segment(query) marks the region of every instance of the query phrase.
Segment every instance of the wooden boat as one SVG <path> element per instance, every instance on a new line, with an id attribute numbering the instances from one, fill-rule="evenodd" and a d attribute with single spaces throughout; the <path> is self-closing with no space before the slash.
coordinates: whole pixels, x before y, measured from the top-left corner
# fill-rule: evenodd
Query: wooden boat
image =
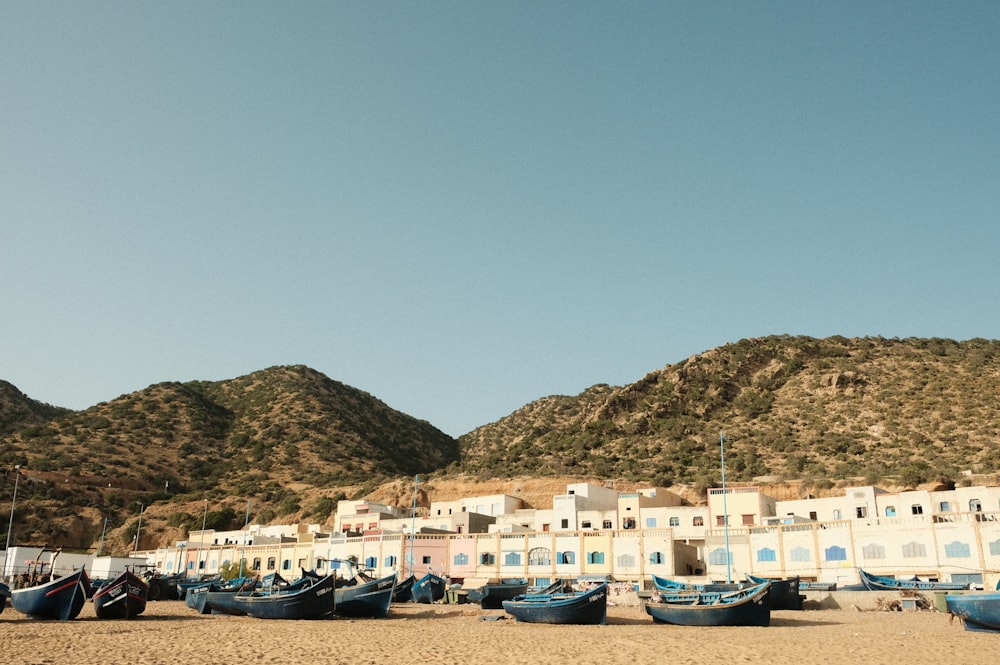
<path id="1" fill-rule="evenodd" d="M 76 618 L 82 609 L 85 602 L 91 594 L 90 582 L 84 567 L 68 575 L 39 584 L 11 591 L 11 603 L 13 608 L 26 615 L 36 618 L 54 619 L 65 621 Z"/>
<path id="2" fill-rule="evenodd" d="M 946 594 L 945 599 L 947 610 L 951 615 L 960 617 L 966 631 L 1000 633 L 1000 593 L 977 593 L 975 594 Z"/>
<path id="3" fill-rule="evenodd" d="M 445 593 L 445 583 L 444 579 L 432 573 L 428 573 L 419 580 L 415 582 L 411 590 L 412 601 L 417 603 L 430 604 L 443 598 Z"/>
<path id="4" fill-rule="evenodd" d="M 932 591 L 963 590 L 968 588 L 968 584 L 924 581 L 915 578 L 901 580 L 890 577 L 873 575 L 859 568 L 858 572 L 862 582 L 867 589 L 875 591 L 896 591 L 903 590 Z"/>
<path id="5" fill-rule="evenodd" d="M 395 585 L 392 601 L 400 603 L 405 602 L 409 602 L 412 598 L 412 588 L 417 579 L 411 574 L 403 580 Z"/>
<path id="6" fill-rule="evenodd" d="M 9 586 L 0 581 L 0 614 L 6 606 L 7 600 L 10 596 L 10 590 Z"/>
<path id="7" fill-rule="evenodd" d="M 682 602 L 672 599 L 659 599 L 655 593 L 652 600 L 645 602 L 646 613 L 650 615 L 655 623 L 664 623 L 693 626 L 768 626 L 770 618 L 770 606 L 769 599 L 770 583 L 766 582 L 759 585 L 727 593 L 709 592 L 708 598 L 703 594 L 687 594 Z"/>
<path id="8" fill-rule="evenodd" d="M 804 597 L 799 593 L 800 585 L 800 580 L 798 576 L 782 579 L 763 578 L 747 574 L 746 578 L 750 583 L 755 585 L 767 582 L 771 582 L 770 597 L 770 610 L 802 610 Z"/>
<path id="9" fill-rule="evenodd" d="M 339 617 L 384 618 L 388 616 L 396 580 L 396 575 L 392 574 L 383 578 L 336 589 L 333 606 L 333 613 Z"/>
<path id="10" fill-rule="evenodd" d="M 655 575 L 651 575 L 654 586 L 658 591 L 675 592 L 681 591 L 714 592 L 727 592 L 736 591 L 745 588 L 747 585 L 739 583 L 717 583 L 693 584 L 670 579 Z"/>
<path id="11" fill-rule="evenodd" d="M 811 581 L 813 582 L 800 581 L 799 586 L 800 590 L 817 591 L 833 591 L 837 590 L 837 583 L 833 582 Z"/>
<path id="12" fill-rule="evenodd" d="M 149 589 L 148 584 L 138 576 L 130 571 L 126 571 L 102 587 L 93 596 L 94 611 L 97 617 L 103 619 L 130 619 L 142 614 L 146 607 Z"/>
<path id="13" fill-rule="evenodd" d="M 334 579 L 331 575 L 317 579 L 310 577 L 304 577 L 285 586 L 273 585 L 267 589 L 247 593 L 237 592 L 229 601 L 229 606 L 234 613 L 238 612 L 251 617 L 265 619 L 291 619 L 302 620 L 327 618 L 333 613 L 334 605 L 333 601 Z"/>
<path id="14" fill-rule="evenodd" d="M 519 622 L 555 624 L 581 624 L 590 625 L 606 623 L 606 615 L 608 588 L 605 582 L 589 590 L 572 593 L 538 594 L 525 594 L 502 602 L 503 609 Z"/>
<path id="15" fill-rule="evenodd" d="M 469 602 L 479 604 L 482 609 L 503 609 L 502 602 L 527 593 L 528 587 L 527 579 L 497 583 L 489 583 L 477 588 L 469 589 L 467 596 Z"/>
<path id="16" fill-rule="evenodd" d="M 257 588 L 256 578 L 243 577 L 223 585 L 212 584 L 202 587 L 193 587 L 189 589 L 185 602 L 201 614 L 209 614 L 214 613 L 241 616 L 245 615 L 244 611 L 236 606 L 234 599 L 238 593 L 250 594 Z"/>

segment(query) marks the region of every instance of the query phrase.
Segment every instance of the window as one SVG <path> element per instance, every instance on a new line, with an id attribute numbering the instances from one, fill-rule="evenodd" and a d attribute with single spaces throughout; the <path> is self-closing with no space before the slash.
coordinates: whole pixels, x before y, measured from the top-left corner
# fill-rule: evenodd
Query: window
<path id="1" fill-rule="evenodd" d="M 463 566 L 468 564 L 469 560 L 468 554 L 462 553 L 456 554 L 453 558 L 453 564 L 457 566 Z"/>
<path id="2" fill-rule="evenodd" d="M 976 499 L 972 499 L 969 503 L 969 510 L 972 512 L 981 512 L 982 510 L 981 504 L 980 500 Z"/>
<path id="3" fill-rule="evenodd" d="M 430 565 L 432 561 L 431 560 L 431 556 L 425 555 L 423 556 L 422 557 L 422 564 Z"/>
<path id="4" fill-rule="evenodd" d="M 896 510 L 894 506 L 887 506 L 885 509 L 885 516 L 888 517 L 892 517 L 896 516 Z"/>
<path id="5" fill-rule="evenodd" d="M 826 561 L 846 561 L 846 549 L 838 546 L 831 546 L 825 550 L 825 557 Z"/>
<path id="6" fill-rule="evenodd" d="M 811 554 L 809 549 L 800 546 L 792 549 L 790 552 L 790 559 L 794 562 L 811 562 Z"/>
<path id="7" fill-rule="evenodd" d="M 694 516 L 692 520 L 692 526 L 699 527 L 704 525 L 704 520 L 703 516 Z"/>
<path id="8" fill-rule="evenodd" d="M 575 561 L 575 553 L 571 551 L 557 553 L 556 558 L 556 564 L 573 564 Z"/>
<path id="9" fill-rule="evenodd" d="M 613 528 L 613 524 L 611 520 L 604 520 L 602 523 L 602 528 L 605 529 L 609 529 Z"/>
<path id="10" fill-rule="evenodd" d="M 267 570 L 274 570 L 276 566 L 276 558 L 274 557 L 269 557 L 267 561 Z"/>
<path id="11" fill-rule="evenodd" d="M 856 509 L 856 516 L 859 520 L 867 517 L 867 506 L 857 506 Z"/>
<path id="12" fill-rule="evenodd" d="M 188 561 L 187 565 L 187 569 L 189 570 L 193 570 L 194 568 L 194 561 Z"/>
<path id="13" fill-rule="evenodd" d="M 587 554 L 587 560 L 588 564 L 604 564 L 605 558 L 604 552 L 593 551 Z"/>
<path id="14" fill-rule="evenodd" d="M 540 547 L 529 549 L 528 558 L 528 565 L 551 565 L 551 552 L 548 548 Z"/>
<path id="15" fill-rule="evenodd" d="M 256 556 L 253 560 L 252 566 L 252 570 L 258 571 L 261 570 L 261 558 L 257 557 Z"/>
<path id="16" fill-rule="evenodd" d="M 623 518 L 623 529 L 635 529 L 635 518 L 631 517 Z"/>
<path id="17" fill-rule="evenodd" d="M 746 526 L 747 525 L 754 525 L 755 521 L 755 516 L 752 514 L 742 514 L 742 525 Z"/>
<path id="18" fill-rule="evenodd" d="M 818 519 L 816 511 L 810 511 L 809 514 L 809 519 L 813 521 L 815 521 Z"/>
<path id="19" fill-rule="evenodd" d="M 833 514 L 833 519 L 836 520 L 841 520 L 842 518 L 842 511 L 839 509 L 834 509 Z"/>
<path id="20" fill-rule="evenodd" d="M 495 565 L 496 561 L 495 555 L 491 553 L 483 553 L 480 557 L 480 565 Z"/>
<path id="21" fill-rule="evenodd" d="M 924 544 L 915 542 L 910 542 L 902 546 L 902 556 L 905 558 L 921 558 L 926 557 L 926 548 Z"/>
<path id="22" fill-rule="evenodd" d="M 282 561 L 282 570 L 283 570 L 287 571 L 291 569 L 291 561 L 290 559 L 286 559 Z"/>
<path id="23" fill-rule="evenodd" d="M 384 562 L 384 566 L 387 568 L 394 568 L 397 564 L 397 557 L 393 556 L 394 555 L 390 555 L 385 557 Z"/>
<path id="24" fill-rule="evenodd" d="M 636 559 L 634 555 L 628 554 L 622 554 L 617 557 L 617 566 L 621 568 L 634 568 L 636 565 Z"/>
<path id="25" fill-rule="evenodd" d="M 561 528 L 566 529 L 570 528 L 569 527 L 569 523 L 568 519 L 562 519 L 561 522 Z"/>
<path id="26" fill-rule="evenodd" d="M 710 552 L 709 557 L 709 563 L 713 565 L 726 565 L 729 561 L 727 555 L 728 554 L 726 550 L 722 548 L 718 548 Z"/>
<path id="27" fill-rule="evenodd" d="M 581 522 L 581 528 L 585 529 L 589 529 L 593 526 L 592 525 L 591 521 L 587 520 Z"/>
<path id="28" fill-rule="evenodd" d="M 663 564 L 665 558 L 662 552 L 652 552 L 650 555 L 649 562 L 654 565 Z"/>
<path id="29" fill-rule="evenodd" d="M 508 552 L 504 554 L 504 565 L 509 566 L 517 566 L 521 565 L 521 553 L 517 552 Z"/>
<path id="30" fill-rule="evenodd" d="M 955 540 L 954 542 L 946 544 L 944 548 L 946 557 L 951 558 L 969 558 L 971 554 L 971 550 L 970 545 L 956 541 Z"/>
<path id="31" fill-rule="evenodd" d="M 716 526 L 725 526 L 726 524 L 726 516 L 722 515 L 718 515 L 717 517 L 716 515 Z"/>
<path id="32" fill-rule="evenodd" d="M 862 548 L 862 558 L 867 560 L 884 559 L 885 557 L 885 549 L 882 545 L 876 544 L 868 544 Z"/>
<path id="33" fill-rule="evenodd" d="M 913 515 L 919 515 L 923 514 L 923 506 L 920 504 L 915 504 L 911 506 L 911 511 Z"/>
<path id="34" fill-rule="evenodd" d="M 757 560 L 760 562 L 772 562 L 776 561 L 776 552 L 774 549 L 765 547 L 758 550 L 757 555 Z"/>
<path id="35" fill-rule="evenodd" d="M 645 524 L 646 528 L 655 528 L 657 523 L 657 519 L 653 517 L 649 517 L 645 519 Z"/>
<path id="36" fill-rule="evenodd" d="M 946 501 L 943 501 L 939 503 L 939 512 L 950 512 L 951 508 L 950 507 L 950 502 Z"/>
<path id="37" fill-rule="evenodd" d="M 679 527 L 680 525 L 680 518 L 675 516 L 669 518 L 669 526 L 672 527 Z"/>
<path id="38" fill-rule="evenodd" d="M 377 556 L 369 556 L 365 558 L 364 565 L 366 569 L 373 569 L 377 568 Z"/>

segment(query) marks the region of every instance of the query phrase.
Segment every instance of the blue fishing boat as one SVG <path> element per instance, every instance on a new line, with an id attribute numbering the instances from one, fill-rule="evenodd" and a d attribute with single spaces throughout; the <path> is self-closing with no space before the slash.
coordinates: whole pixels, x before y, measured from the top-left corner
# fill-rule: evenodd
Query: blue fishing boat
<path id="1" fill-rule="evenodd" d="M 873 575 L 861 569 L 857 569 L 862 582 L 867 589 L 875 591 L 899 591 L 903 590 L 930 591 L 964 590 L 968 588 L 968 584 L 941 582 L 923 581 L 915 578 L 902 580 L 884 576 Z"/>
<path id="2" fill-rule="evenodd" d="M 654 586 L 658 591 L 675 592 L 685 591 L 708 592 L 727 592 L 739 590 L 748 586 L 740 583 L 714 583 L 694 584 L 670 579 L 655 575 L 651 575 Z"/>
<path id="3" fill-rule="evenodd" d="M 50 580 L 40 584 L 11 591 L 11 604 L 17 611 L 34 618 L 54 619 L 65 621 L 77 618 L 86 600 L 92 593 L 89 580 L 84 567 L 68 575 Z"/>
<path id="4" fill-rule="evenodd" d="M 383 578 L 336 589 L 333 607 L 333 613 L 337 616 L 343 617 L 384 618 L 388 616 L 396 580 L 396 575 L 392 574 Z"/>
<path id="5" fill-rule="evenodd" d="M 0 581 L 0 614 L 6 606 L 7 600 L 10 596 L 10 590 L 9 586 Z"/>
<path id="6" fill-rule="evenodd" d="M 672 596 L 664 597 L 654 594 L 651 600 L 645 603 L 646 612 L 650 615 L 655 623 L 694 626 L 768 626 L 770 618 L 769 581 L 759 585 L 726 593 L 713 592 L 685 594 L 676 598 Z"/>
<path id="7" fill-rule="evenodd" d="M 477 588 L 469 589 L 467 595 L 469 602 L 479 604 L 482 609 L 503 609 L 502 602 L 527 593 L 528 589 L 527 579 L 505 581 L 498 583 L 489 583 Z"/>
<path id="8" fill-rule="evenodd" d="M 392 602 L 402 603 L 412 601 L 412 588 L 416 581 L 415 576 L 410 575 L 396 584 L 393 593 Z"/>
<path id="9" fill-rule="evenodd" d="M 284 586 L 271 585 L 267 588 L 246 593 L 235 593 L 228 602 L 232 612 L 263 619 L 289 619 L 304 620 L 328 618 L 334 610 L 333 593 L 335 580 L 331 575 L 319 578 L 305 577 Z"/>
<path id="10" fill-rule="evenodd" d="M 103 586 L 94 593 L 93 600 L 95 615 L 102 619 L 131 619 L 143 613 L 146 607 L 149 589 L 148 583 L 130 571 L 126 571 Z"/>
<path id="11" fill-rule="evenodd" d="M 519 622 L 529 623 L 602 625 L 606 623 L 606 615 L 608 588 L 605 582 L 589 590 L 571 593 L 537 594 L 525 594 L 502 602 L 503 609 Z"/>
<path id="12" fill-rule="evenodd" d="M 945 594 L 946 607 L 949 613 L 960 618 L 966 631 L 1000 633 L 1000 593 L 959 594 Z"/>
<path id="13" fill-rule="evenodd" d="M 432 573 L 428 573 L 419 580 L 415 582 L 411 590 L 412 601 L 417 603 L 430 604 L 443 598 L 445 594 L 445 583 L 444 579 Z"/>
<path id="14" fill-rule="evenodd" d="M 770 610 L 792 610 L 799 611 L 803 609 L 804 596 L 799 594 L 800 580 L 798 576 L 782 579 L 763 578 L 747 574 L 746 578 L 750 583 L 755 585 L 767 582 L 771 582 L 770 595 Z"/>

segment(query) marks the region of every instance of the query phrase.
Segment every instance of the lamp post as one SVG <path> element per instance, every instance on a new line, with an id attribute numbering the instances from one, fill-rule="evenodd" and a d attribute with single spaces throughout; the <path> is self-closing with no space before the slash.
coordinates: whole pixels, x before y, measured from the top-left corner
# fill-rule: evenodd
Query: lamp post
<path id="1" fill-rule="evenodd" d="M 133 553 L 136 554 L 138 549 L 139 540 L 140 536 L 142 515 L 144 509 L 144 505 L 140 502 L 140 510 L 138 523 L 136 532 L 135 536 L 135 540 Z"/>
<path id="2" fill-rule="evenodd" d="M 722 482 L 723 504 L 725 535 L 726 558 L 727 574 L 727 583 L 732 583 L 731 572 L 729 535 L 729 528 L 727 502 L 727 493 L 725 477 L 724 433 L 720 431 L 720 448 L 721 464 Z"/>
<path id="3" fill-rule="evenodd" d="M 203 517 L 203 522 L 201 534 L 201 546 L 199 547 L 198 564 L 196 574 L 201 575 L 201 551 L 204 547 L 205 535 L 205 531 L 207 519 L 208 499 L 204 499 L 204 504 L 205 502 Z M 207 572 L 207 553 L 205 567 Z"/>
<path id="4" fill-rule="evenodd" d="M 6 540 L 5 551 L 9 551 L 12 533 L 12 526 L 15 508 L 19 477 L 20 473 L 19 474 L 20 465 L 15 465 L 14 469 L 15 471 L 15 484 L 9 520 L 8 531 Z"/>

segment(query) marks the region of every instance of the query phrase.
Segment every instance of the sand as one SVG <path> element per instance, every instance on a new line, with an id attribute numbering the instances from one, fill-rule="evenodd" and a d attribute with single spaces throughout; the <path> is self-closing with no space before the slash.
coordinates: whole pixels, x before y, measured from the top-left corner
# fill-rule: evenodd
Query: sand
<path id="1" fill-rule="evenodd" d="M 28 619 L 8 606 L 0 616 L 0 662 L 11 664 L 234 664 L 314 664 L 449 663 L 457 665 L 627 663 L 767 663 L 771 665 L 805 665 L 869 663 L 883 665 L 990 663 L 1000 657 L 1000 635 L 967 632 L 948 615 L 931 610 L 893 612 L 838 610 L 774 611 L 770 627 L 697 628 L 653 624 L 640 606 L 609 606 L 607 626 L 563 626 L 515 623 L 511 618 L 488 622 L 480 618 L 505 616 L 502 611 L 484 611 L 473 605 L 394 605 L 389 618 L 377 620 L 279 621 L 197 614 L 180 601 L 150 602 L 143 617 L 129 621 L 97 620 L 88 602 L 78 619 L 65 623 Z"/>

